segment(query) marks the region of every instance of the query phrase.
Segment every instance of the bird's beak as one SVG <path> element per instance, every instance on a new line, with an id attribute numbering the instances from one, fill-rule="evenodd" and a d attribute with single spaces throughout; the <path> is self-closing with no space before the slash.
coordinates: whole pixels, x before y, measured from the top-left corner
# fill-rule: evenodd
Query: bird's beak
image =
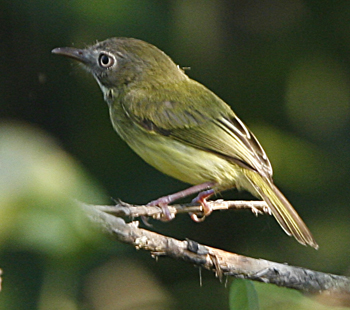
<path id="1" fill-rule="evenodd" d="M 52 50 L 52 53 L 68 57 L 76 60 L 84 64 L 88 64 L 89 62 L 89 52 L 88 54 L 87 50 L 74 48 L 72 47 L 59 47 Z"/>

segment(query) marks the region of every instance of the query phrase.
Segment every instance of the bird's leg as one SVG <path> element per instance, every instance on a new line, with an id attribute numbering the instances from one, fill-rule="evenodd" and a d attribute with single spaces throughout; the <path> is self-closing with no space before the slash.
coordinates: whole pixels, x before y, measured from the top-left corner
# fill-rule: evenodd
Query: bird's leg
<path id="1" fill-rule="evenodd" d="M 161 197 L 147 204 L 147 205 L 152 206 L 158 206 L 162 209 L 163 213 L 162 220 L 166 221 L 170 221 L 171 220 L 175 217 L 170 211 L 168 207 L 169 204 L 181 198 L 189 196 L 189 195 L 197 193 L 206 189 L 210 188 L 215 184 L 212 182 L 204 182 L 206 183 L 199 184 L 173 194 Z M 201 203 L 203 207 L 203 210 L 207 210 L 208 208 L 207 209 L 203 206 L 202 201 L 198 200 L 197 201 Z M 200 193 L 196 199 L 201 195 Z M 202 193 L 205 193 L 209 191 L 206 191 Z M 207 197 L 204 197 L 204 201 L 205 199 Z M 212 211 L 210 209 L 210 211 L 208 214 Z M 212 195 L 211 193 L 209 196 Z"/>
<path id="2" fill-rule="evenodd" d="M 203 216 L 199 217 L 198 216 L 196 213 L 190 213 L 191 219 L 196 222 L 200 222 L 204 220 L 206 216 L 210 215 L 212 211 L 212 208 L 208 205 L 207 200 L 207 199 L 215 193 L 213 189 L 208 189 L 210 190 L 203 191 L 199 193 L 197 197 L 192 200 L 192 202 L 196 202 L 201 204 L 203 211 Z"/>

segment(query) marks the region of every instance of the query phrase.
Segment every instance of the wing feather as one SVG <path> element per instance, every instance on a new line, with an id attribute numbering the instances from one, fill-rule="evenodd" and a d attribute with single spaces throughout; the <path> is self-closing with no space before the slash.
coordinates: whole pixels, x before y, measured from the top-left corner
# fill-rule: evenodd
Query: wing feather
<path id="1" fill-rule="evenodd" d="M 237 164 L 242 167 L 257 171 L 269 179 L 272 177 L 272 168 L 265 152 L 258 141 L 252 133 L 234 113 L 229 106 L 213 93 L 191 79 L 191 83 L 180 86 L 149 93 L 143 93 L 139 90 L 125 97 L 124 108 L 129 116 L 138 124 L 147 131 L 164 135 L 190 145 L 196 148 L 217 154 Z"/>

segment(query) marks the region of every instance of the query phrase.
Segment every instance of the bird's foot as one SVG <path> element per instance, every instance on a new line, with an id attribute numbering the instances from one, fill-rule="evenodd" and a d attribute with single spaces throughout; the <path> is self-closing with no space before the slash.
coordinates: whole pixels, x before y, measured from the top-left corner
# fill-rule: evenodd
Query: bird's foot
<path id="1" fill-rule="evenodd" d="M 157 199 L 147 204 L 147 206 L 157 206 L 162 209 L 162 213 L 159 218 L 160 220 L 165 222 L 170 221 L 175 218 L 175 216 L 170 210 L 168 206 L 172 201 L 171 199 L 171 195 L 167 195 L 169 196 L 164 196 Z"/>
<path id="2" fill-rule="evenodd" d="M 179 199 L 201 191 L 212 187 L 215 184 L 212 182 L 204 182 L 206 183 L 199 184 L 178 192 L 170 195 L 164 196 L 149 203 L 146 205 L 153 206 L 159 206 L 162 210 L 162 215 L 158 218 L 163 221 L 169 221 L 175 218 L 175 213 L 171 212 L 168 205 L 173 202 Z M 208 190 L 201 193 L 195 198 L 195 202 L 200 202 L 203 206 L 206 202 L 201 203 L 203 198 L 204 200 L 215 192 L 211 192 L 211 190 Z M 208 215 L 212 212 L 208 205 L 208 207 L 203 207 L 203 212 Z"/>
<path id="3" fill-rule="evenodd" d="M 200 203 L 202 207 L 202 214 L 201 216 L 197 216 L 199 215 L 195 213 L 190 213 L 190 216 L 192 220 L 196 222 L 200 222 L 204 221 L 206 217 L 210 215 L 212 211 L 212 209 L 209 204 L 208 205 L 207 199 L 214 194 L 214 190 L 212 189 L 210 189 L 199 193 L 197 197 L 192 200 L 193 203 Z"/>

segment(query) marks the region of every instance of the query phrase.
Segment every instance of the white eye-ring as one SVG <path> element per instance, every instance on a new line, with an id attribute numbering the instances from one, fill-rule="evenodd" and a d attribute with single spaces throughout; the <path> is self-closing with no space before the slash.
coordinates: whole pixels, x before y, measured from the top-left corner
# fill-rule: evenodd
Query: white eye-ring
<path id="1" fill-rule="evenodd" d="M 98 62 L 101 67 L 105 68 L 109 68 L 113 66 L 116 62 L 116 60 L 114 56 L 105 52 L 101 52 L 99 56 Z"/>

